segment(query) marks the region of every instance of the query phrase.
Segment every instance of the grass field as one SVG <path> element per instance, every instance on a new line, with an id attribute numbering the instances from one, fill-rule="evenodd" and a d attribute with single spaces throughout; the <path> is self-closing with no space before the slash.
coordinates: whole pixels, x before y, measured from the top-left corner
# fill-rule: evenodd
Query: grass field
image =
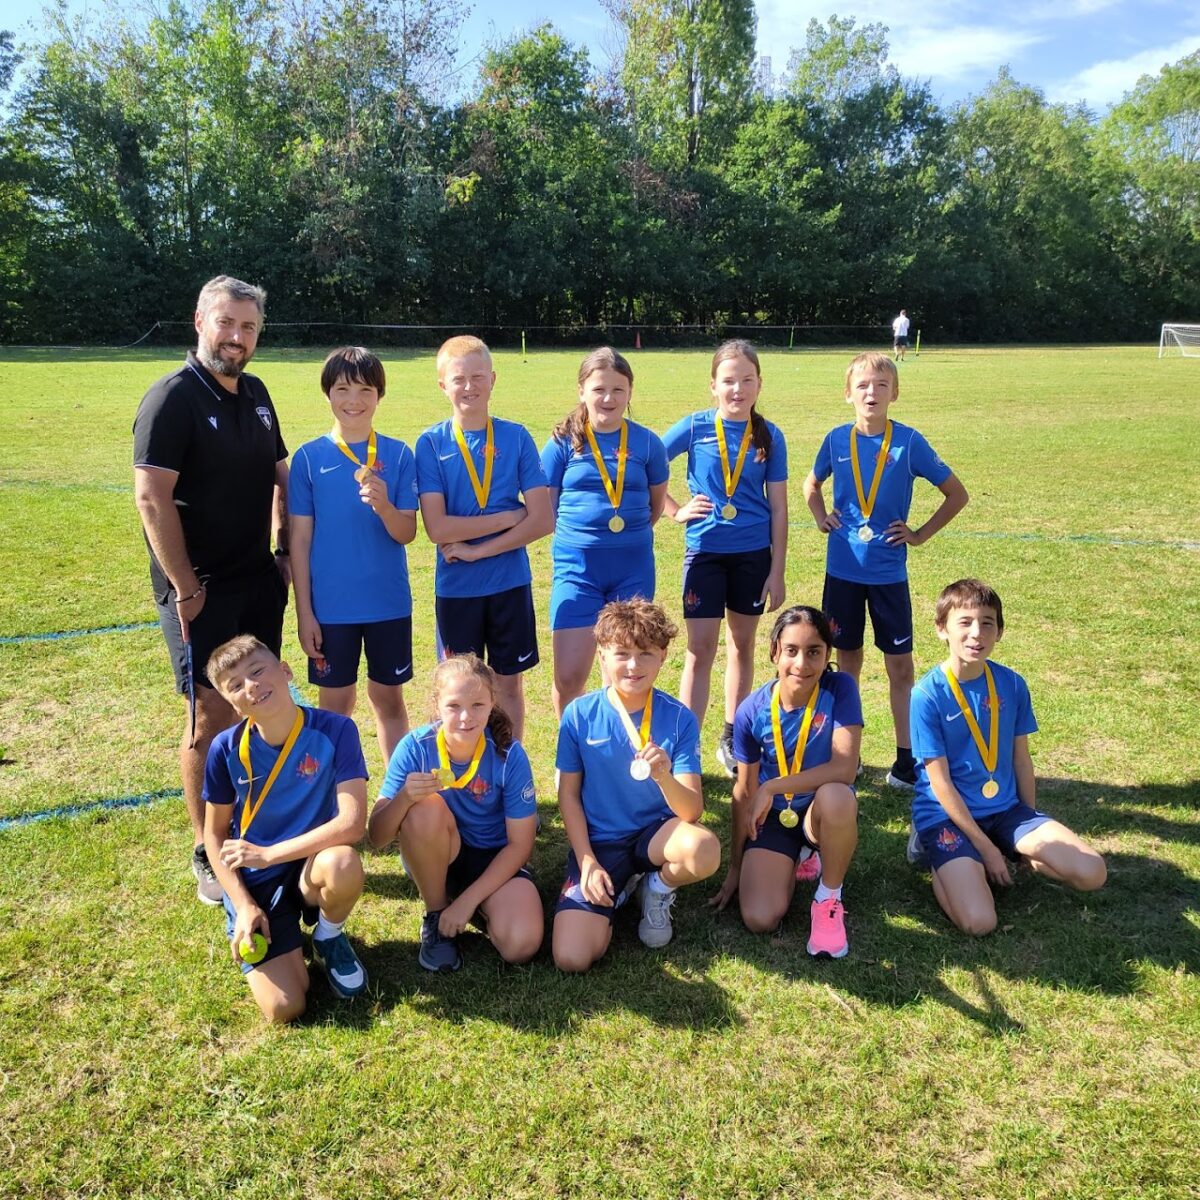
<path id="1" fill-rule="evenodd" d="M 349 926 L 372 976 L 370 998 L 345 1007 L 316 979 L 309 1017 L 291 1030 L 265 1029 L 228 955 L 220 916 L 194 902 L 181 800 L 0 827 L 0 1196 L 473 1197 L 1146 1197 L 1200 1196 L 1200 784 L 1196 647 L 1200 634 L 1200 459 L 1194 433 L 1200 366 L 1140 348 L 928 350 L 904 365 L 897 417 L 920 428 L 968 486 L 972 503 L 944 533 L 910 555 L 918 674 L 938 661 L 931 601 L 949 579 L 979 573 L 1002 592 L 1008 627 L 997 656 L 1029 679 L 1041 731 L 1032 741 L 1042 803 L 1103 850 L 1111 869 L 1106 889 L 1083 898 L 1025 873 L 1000 901 L 1000 930 L 978 942 L 957 934 L 937 910 L 927 878 L 904 864 L 907 804 L 882 783 L 893 753 L 881 663 L 867 655 L 860 847 L 845 890 L 852 953 L 839 963 L 809 961 L 804 892 L 778 937 L 755 937 L 704 906 L 720 878 L 681 895 L 673 944 L 649 953 L 624 919 L 607 960 L 584 979 L 559 976 L 545 951 L 527 968 L 504 968 L 481 937 L 467 936 L 463 972 L 432 978 L 415 963 L 420 901 L 393 855 L 369 855 L 367 891 Z M 0 528 L 0 820 L 178 787 L 174 751 L 181 717 L 154 617 L 130 479 L 130 426 L 139 396 L 180 358 L 176 352 L 0 352 Z M 847 353 L 766 354 L 763 411 L 786 431 L 791 459 L 788 599 L 820 602 L 824 549 L 799 492 L 822 434 L 848 416 L 839 396 Z M 573 401 L 577 353 L 498 354 L 494 412 L 522 420 L 540 442 Z M 554 725 L 547 634 L 542 665 L 528 676 L 530 748 L 544 823 L 534 864 L 546 901 L 556 892 L 567 844 L 552 801 Z M 705 353 L 637 353 L 636 418 L 659 430 L 708 399 Z M 316 354 L 264 349 L 257 357 L 292 448 L 328 428 Z M 389 385 L 378 427 L 408 441 L 445 412 L 429 353 L 387 355 Z M 420 540 L 411 551 L 418 664 L 432 665 L 432 547 Z M 682 530 L 658 530 L 660 597 L 677 612 Z M 707 776 L 705 821 L 728 842 L 729 781 Z M 535 592 L 544 629 L 550 555 L 534 549 Z M 381 775 L 369 718 L 360 720 L 371 769 Z M 708 766 L 721 714 L 712 708 L 703 741 Z M 134 629 L 44 640 L 29 637 L 114 626 Z M 683 653 L 677 645 L 662 682 L 673 688 Z M 913 506 L 919 520 L 937 493 L 925 486 Z M 408 696 L 414 717 L 425 715 L 420 684 Z"/>

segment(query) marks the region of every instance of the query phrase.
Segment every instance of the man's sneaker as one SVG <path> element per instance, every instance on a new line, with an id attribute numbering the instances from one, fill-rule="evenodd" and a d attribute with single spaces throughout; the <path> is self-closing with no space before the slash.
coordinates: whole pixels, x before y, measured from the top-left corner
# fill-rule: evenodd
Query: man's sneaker
<path id="1" fill-rule="evenodd" d="M 204 846 L 199 846 L 194 849 L 191 865 L 192 872 L 197 882 L 197 898 L 206 905 L 217 906 L 222 905 L 223 889 L 211 866 Z"/>
<path id="2" fill-rule="evenodd" d="M 848 953 L 848 947 L 844 919 L 844 909 L 840 900 L 832 897 L 824 901 L 812 903 L 810 908 L 811 930 L 807 946 L 808 953 L 815 957 L 842 958 Z"/>
<path id="3" fill-rule="evenodd" d="M 333 938 L 312 940 L 314 962 L 324 970 L 332 990 L 342 999 L 352 999 L 365 991 L 368 982 L 365 970 L 344 932 L 339 932 Z"/>
<path id="4" fill-rule="evenodd" d="M 734 756 L 733 747 L 731 739 L 722 738 L 718 743 L 716 751 L 717 761 L 730 777 L 737 777 L 737 762 Z"/>
<path id="5" fill-rule="evenodd" d="M 905 790 L 914 790 L 916 783 L 916 767 L 915 762 L 904 766 L 897 760 L 887 774 L 886 779 L 887 784 L 894 788 Z"/>
<path id="6" fill-rule="evenodd" d="M 929 856 L 914 826 L 910 823 L 909 835 L 906 850 L 906 858 L 908 863 L 915 867 L 928 867 L 930 863 Z"/>
<path id="7" fill-rule="evenodd" d="M 638 935 L 643 944 L 651 948 L 659 948 L 668 944 L 673 936 L 673 929 L 671 919 L 671 909 L 676 897 L 676 891 L 659 892 L 651 888 L 648 875 L 641 882 L 638 889 L 641 905 L 642 915 L 638 925 Z"/>
<path id="8" fill-rule="evenodd" d="M 796 868 L 795 877 L 798 882 L 814 882 L 820 879 L 821 871 L 821 860 L 818 852 L 814 851 L 799 861 Z"/>
<path id="9" fill-rule="evenodd" d="M 420 932 L 420 948 L 418 957 L 420 965 L 430 971 L 456 971 L 462 966 L 463 958 L 455 938 L 447 938 L 440 934 L 438 926 L 440 911 L 428 912 L 423 919 Z"/>

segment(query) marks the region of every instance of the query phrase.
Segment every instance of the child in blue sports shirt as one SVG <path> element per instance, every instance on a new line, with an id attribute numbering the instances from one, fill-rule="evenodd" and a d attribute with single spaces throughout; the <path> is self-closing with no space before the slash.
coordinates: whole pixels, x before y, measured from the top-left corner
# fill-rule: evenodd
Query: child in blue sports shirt
<path id="1" fill-rule="evenodd" d="M 681 419 L 663 437 L 670 459 L 686 452 L 689 499 L 681 505 L 668 493 L 665 503 L 666 515 L 687 527 L 682 592 L 688 647 L 680 684 L 680 698 L 702 724 L 707 710 L 712 670 L 723 618 L 727 624 L 723 731 L 717 746 L 717 759 L 729 775 L 737 773 L 732 740 L 734 712 L 753 686 L 754 641 L 761 614 L 777 610 L 783 602 L 788 520 L 786 442 L 780 429 L 756 412 L 763 379 L 757 352 L 749 342 L 734 339 L 719 346 L 712 360 L 710 389 L 716 406 Z"/>
<path id="2" fill-rule="evenodd" d="M 447 658 L 433 671 L 434 722 L 408 733 L 394 753 L 367 828 L 370 841 L 377 849 L 395 842 L 427 908 L 420 931 L 419 963 L 429 971 L 454 971 L 463 964 L 457 938 L 478 911 L 486 923 L 487 934 L 504 961 L 519 963 L 531 960 L 542 942 L 544 921 L 540 897 L 526 864 L 533 850 L 537 821 L 535 790 L 528 756 L 513 736 L 511 723 L 496 702 L 495 675 L 473 654 Z"/>
<path id="3" fill-rule="evenodd" d="M 895 363 L 884 353 L 864 353 L 853 359 L 846 372 L 845 399 L 854 406 L 856 420 L 827 434 L 804 485 L 804 496 L 819 530 L 828 535 L 826 575 L 822 605 L 833 631 L 838 667 L 859 682 L 862 667 L 866 611 L 870 614 L 876 647 L 884 654 L 897 755 L 886 781 L 893 787 L 911 789 L 917 780 L 909 726 L 909 701 L 914 681 L 912 612 L 907 572 L 907 545 L 922 546 L 969 502 L 966 489 L 918 431 L 890 419 L 888 410 L 898 397 L 899 377 Z M 915 478 L 927 478 L 944 496 L 942 503 L 918 529 L 910 528 L 908 521 Z M 822 485 L 833 476 L 833 507 L 827 510 Z"/>
<path id="4" fill-rule="evenodd" d="M 753 933 L 776 930 L 790 906 L 797 880 L 796 865 L 807 853 L 819 861 L 819 881 L 810 910 L 809 955 L 841 959 L 848 951 L 841 888 L 857 843 L 857 799 L 853 788 L 863 721 L 857 686 L 851 676 L 830 668 L 832 637 L 825 614 L 809 606 L 792 606 L 779 615 L 770 635 L 770 656 L 776 667 L 776 678 L 756 690 L 739 706 L 734 723 L 734 751 L 738 761 L 730 865 L 724 885 L 710 904 L 721 910 L 737 892 L 743 921 Z"/>
<path id="5" fill-rule="evenodd" d="M 206 675 L 243 720 L 216 736 L 207 755 L 204 786 L 206 850 L 223 890 L 232 957 L 242 970 L 263 1015 L 271 1022 L 289 1022 L 304 1013 L 309 980 L 302 949 L 301 919 L 317 923 L 312 935 L 313 958 L 324 970 L 334 993 L 347 1000 L 364 992 L 367 975 L 342 929 L 363 888 L 363 868 L 354 846 L 365 832 L 367 772 L 356 724 L 340 714 L 297 706 L 290 695 L 291 670 L 257 639 L 244 634 L 219 646 L 208 659 Z M 265 956 L 252 955 L 256 936 L 266 940 Z"/>
<path id="6" fill-rule="evenodd" d="M 637 934 L 651 948 L 666 946 L 673 934 L 670 911 L 678 887 L 710 877 L 720 864 L 720 844 L 715 835 L 698 824 L 703 809 L 698 726 L 692 713 L 675 698 L 653 687 L 676 629 L 659 606 L 642 599 L 609 603 L 601 611 L 594 631 L 602 666 L 611 685 L 573 700 L 566 708 L 560 725 L 557 756 L 559 805 L 570 844 L 565 880 L 555 910 L 552 941 L 555 964 L 564 971 L 584 972 L 607 952 L 616 911 L 636 886 L 642 909 Z"/>
<path id="7" fill-rule="evenodd" d="M 412 602 L 405 547 L 416 533 L 416 474 L 413 454 L 405 442 L 376 433 L 373 420 L 387 386 L 380 359 L 363 347 L 343 347 L 330 353 L 322 367 L 321 384 L 335 418 L 331 432 L 300 447 L 293 456 L 290 475 L 291 552 L 299 641 L 309 660 L 308 679 L 319 688 L 319 707 L 351 717 L 355 707 L 360 656 L 365 647 L 368 677 L 368 697 L 375 719 L 378 742 L 385 763 L 409 726 L 402 685 L 412 678 Z"/>
<path id="8" fill-rule="evenodd" d="M 997 921 L 992 886 L 1007 886 L 1012 882 L 1006 859 L 1026 859 L 1036 872 L 1088 892 L 1102 886 L 1107 875 L 1103 858 L 1065 826 L 1037 810 L 1035 774 L 1027 739 L 1037 728 L 1026 683 L 1019 674 L 989 659 L 1005 628 L 1001 599 L 993 589 L 977 579 L 962 579 L 946 587 L 938 598 L 934 617 L 938 636 L 947 646 L 947 660 L 924 676 L 912 693 L 911 726 L 919 770 L 912 806 L 913 831 L 909 844 L 909 860 L 932 866 L 934 895 L 958 929 L 978 936 L 993 931 Z"/>
<path id="9" fill-rule="evenodd" d="M 512 721 L 515 739 L 522 738 L 525 708 L 522 674 L 537 664 L 539 658 L 527 544 L 552 532 L 554 521 L 547 483 L 534 441 L 522 425 L 490 416 L 489 403 L 496 379 L 487 345 L 474 336 L 459 336 L 446 340 L 437 354 L 438 385 L 450 400 L 452 416 L 420 434 L 415 452 L 421 516 L 429 537 L 438 547 L 435 592 L 438 637 L 445 656 L 470 652 L 486 658 L 497 677 L 497 701 Z"/>
<path id="10" fill-rule="evenodd" d="M 557 715 L 585 689 L 596 654 L 593 627 L 601 608 L 609 601 L 639 596 L 653 601 L 656 581 L 652 529 L 663 509 L 670 472 L 665 449 L 659 435 L 627 418 L 633 391 L 633 371 L 625 357 L 604 346 L 585 357 L 578 374 L 579 403 L 554 430 L 541 455 L 556 518 L 553 546 L 553 584 L 550 608 L 554 663 L 553 699 Z"/>

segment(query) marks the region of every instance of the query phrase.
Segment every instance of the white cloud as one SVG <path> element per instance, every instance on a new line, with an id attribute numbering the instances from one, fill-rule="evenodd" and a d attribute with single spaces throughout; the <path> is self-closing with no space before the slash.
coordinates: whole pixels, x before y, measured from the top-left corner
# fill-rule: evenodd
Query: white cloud
<path id="1" fill-rule="evenodd" d="M 922 29 L 902 32 L 893 42 L 891 59 L 903 75 L 944 82 L 957 83 L 982 74 L 992 74 L 1023 50 L 1044 40 L 1041 34 L 1007 28 L 959 26 L 943 29 Z"/>
<path id="2" fill-rule="evenodd" d="M 1156 75 L 1164 65 L 1175 62 L 1200 48 L 1200 36 L 1192 35 L 1167 44 L 1141 51 L 1122 59 L 1105 60 L 1095 63 L 1047 90 L 1051 101 L 1071 103 L 1084 100 L 1091 108 L 1105 107 L 1120 100 L 1145 74 Z"/>

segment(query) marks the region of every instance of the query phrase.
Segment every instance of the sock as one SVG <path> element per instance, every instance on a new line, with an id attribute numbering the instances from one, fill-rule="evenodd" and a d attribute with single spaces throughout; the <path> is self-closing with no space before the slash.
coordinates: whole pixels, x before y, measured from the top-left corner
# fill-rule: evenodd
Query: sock
<path id="1" fill-rule="evenodd" d="M 662 880 L 660 871 L 656 871 L 647 876 L 647 885 L 650 890 L 658 894 L 667 894 L 676 890 L 668 885 Z"/>
<path id="2" fill-rule="evenodd" d="M 316 926 L 313 933 L 313 940 L 325 940 L 335 937 L 341 933 L 345 922 L 334 923 L 328 920 L 323 912 L 321 912 Z"/>
<path id="3" fill-rule="evenodd" d="M 814 898 L 814 903 L 820 903 L 830 899 L 840 900 L 842 893 L 842 886 L 840 885 L 836 888 L 831 888 L 827 887 L 822 878 L 815 891 Z"/>
<path id="4" fill-rule="evenodd" d="M 911 746 L 904 746 L 896 745 L 896 760 L 897 764 L 903 767 L 915 767 L 915 760 L 913 756 Z"/>
<path id="5" fill-rule="evenodd" d="M 726 721 L 723 726 L 722 741 L 727 743 L 732 741 L 733 733 L 733 722 Z"/>

